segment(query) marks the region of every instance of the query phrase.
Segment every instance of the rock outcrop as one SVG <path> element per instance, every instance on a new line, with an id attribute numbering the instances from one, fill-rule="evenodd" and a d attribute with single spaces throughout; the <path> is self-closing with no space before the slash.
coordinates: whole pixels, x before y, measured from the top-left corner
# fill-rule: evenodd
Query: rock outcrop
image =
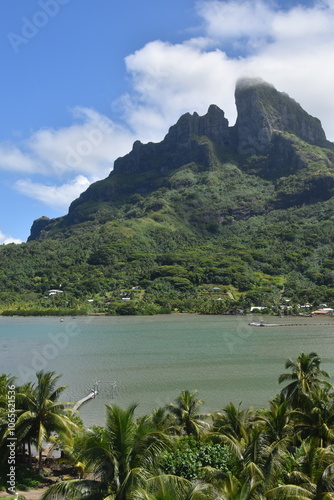
<path id="1" fill-rule="evenodd" d="M 28 241 L 33 240 L 38 238 L 36 237 L 40 237 L 44 229 L 48 226 L 51 221 L 50 218 L 46 217 L 45 215 L 35 220 L 34 219 L 30 232 L 30 237 L 29 235 Z"/>
<path id="2" fill-rule="evenodd" d="M 277 91 L 272 85 L 257 79 L 240 79 L 237 84 L 235 94 L 237 113 L 237 120 L 235 126 L 230 127 L 223 111 L 217 106 L 211 104 L 206 115 L 200 116 L 196 113 L 183 115 L 170 130 L 162 142 L 143 144 L 139 141 L 134 142 L 132 151 L 125 156 L 116 160 L 111 177 L 116 173 L 138 173 L 156 168 L 163 171 L 177 168 L 190 162 L 197 162 L 209 168 L 210 162 L 206 149 L 200 146 L 196 138 L 203 136 L 207 137 L 222 150 L 248 155 L 268 154 L 276 132 L 284 132 L 292 134 L 310 144 L 320 146 L 326 146 L 326 137 L 319 120 L 310 115 L 294 100 L 284 93 Z"/>
<path id="3" fill-rule="evenodd" d="M 222 148 L 230 148 L 231 138 L 231 133 L 228 122 L 222 110 L 217 106 L 211 104 L 205 116 L 199 116 L 196 112 L 193 114 L 188 113 L 182 116 L 175 125 L 170 128 L 168 133 L 162 142 L 143 144 L 139 141 L 136 141 L 131 152 L 123 157 L 116 160 L 114 166 L 114 171 L 109 175 L 113 176 L 116 173 L 134 173 L 143 172 L 154 168 L 162 171 L 174 169 L 191 162 L 197 162 L 207 167 L 211 166 L 207 150 L 204 146 L 199 144 L 197 138 L 201 136 L 207 137 Z"/>
<path id="4" fill-rule="evenodd" d="M 257 79 L 240 79 L 237 84 L 235 94 L 237 117 L 235 125 L 230 127 L 223 110 L 212 104 L 204 116 L 186 113 L 173 125 L 160 143 L 143 144 L 139 141 L 134 142 L 131 152 L 115 161 L 114 169 L 106 179 L 94 183 L 71 204 L 68 215 L 60 221 L 53 221 L 43 218 L 36 220 L 32 227 L 30 239 L 40 238 L 57 226 L 66 227 L 89 221 L 101 220 L 112 216 L 113 209 L 123 205 L 133 195 L 145 196 L 160 188 L 169 189 L 174 186 L 185 186 L 189 184 L 192 168 L 196 172 L 214 171 L 218 169 L 225 169 L 224 165 L 231 163 L 240 174 L 254 175 L 274 183 L 276 198 L 272 200 L 271 207 L 282 207 L 328 199 L 334 187 L 334 145 L 328 142 L 319 120 L 311 116 L 294 100 L 284 93 L 277 91 L 272 85 Z M 177 180 L 171 178 L 178 169 L 182 170 Z M 105 204 L 103 211 L 100 204 Z"/>
<path id="5" fill-rule="evenodd" d="M 235 93 L 237 112 L 237 121 L 235 126 L 237 139 L 237 151 L 242 154 L 262 154 L 267 152 L 276 130 L 293 134 L 304 141 L 312 145 L 325 146 L 327 141 L 320 120 L 311 116 L 294 100 L 284 93 L 277 91 L 272 85 L 257 79 L 243 79 L 238 81 Z"/>

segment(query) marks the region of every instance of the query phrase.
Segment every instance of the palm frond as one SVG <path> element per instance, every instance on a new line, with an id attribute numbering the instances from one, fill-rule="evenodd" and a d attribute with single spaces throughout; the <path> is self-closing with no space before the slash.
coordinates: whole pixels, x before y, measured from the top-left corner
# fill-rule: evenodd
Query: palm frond
<path id="1" fill-rule="evenodd" d="M 305 489 L 301 487 L 294 485 L 283 485 L 272 489 L 267 492 L 266 495 L 267 500 L 272 500 L 270 499 L 277 500 L 309 500 L 313 498 L 313 494 Z"/>
<path id="2" fill-rule="evenodd" d="M 54 484 L 42 495 L 40 500 L 103 500 L 109 494 L 105 483 L 102 483 L 98 481 L 84 480 L 72 480 L 70 481 L 65 481 Z"/>

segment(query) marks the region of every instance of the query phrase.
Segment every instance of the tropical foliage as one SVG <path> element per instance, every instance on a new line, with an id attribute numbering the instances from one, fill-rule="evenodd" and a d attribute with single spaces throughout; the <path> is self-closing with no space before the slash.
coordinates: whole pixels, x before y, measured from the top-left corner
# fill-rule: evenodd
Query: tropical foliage
<path id="1" fill-rule="evenodd" d="M 31 446 L 34 445 L 38 452 L 38 470 L 42 473 L 42 452 L 44 451 L 46 444 L 55 442 L 55 436 L 69 443 L 73 433 L 77 427 L 70 417 L 70 410 L 65 408 L 68 404 L 59 401 L 59 397 L 66 388 L 66 386 L 55 387 L 60 376 L 52 372 L 45 372 L 41 371 L 36 373 L 37 383 L 28 383 L 15 389 L 15 438 L 22 446 L 24 452 L 26 443 L 28 448 L 29 463 L 31 467 Z M 5 463 L 9 452 L 7 445 L 11 427 L 8 424 L 8 418 L 7 397 L 8 387 L 14 388 L 13 380 L 7 376 L 2 376 L 0 381 L 1 383 L 1 394 L 0 398 L 2 410 L 1 429 L 2 429 L 0 445 L 2 452 L 2 459 Z"/>
<path id="2" fill-rule="evenodd" d="M 334 392 L 327 373 L 321 369 L 321 359 L 313 352 L 308 354 L 301 353 L 296 360 L 289 359 L 286 364 L 287 372 L 280 376 L 280 383 L 288 384 L 269 403 L 268 408 L 242 408 L 231 403 L 212 414 L 200 412 L 203 402 L 195 392 L 183 391 L 175 401 L 153 411 L 150 415 L 136 416 L 136 404 L 124 409 L 116 405 L 106 406 L 106 426 L 87 429 L 72 423 L 59 399 L 63 387 L 55 388 L 59 377 L 52 373 L 37 373 L 37 383 L 16 389 L 18 448 L 28 440 L 37 443 L 40 435 L 43 441 L 55 439 L 62 450 L 64 459 L 75 471 L 73 479 L 53 484 L 43 496 L 43 500 L 64 499 L 147 500 L 192 499 L 243 500 L 300 499 L 328 500 L 334 498 Z M 1 448 L 5 451 L 6 435 L 5 395 L 7 386 L 14 381 L 7 375 L 0 377 L 1 387 Z M 5 474 L 5 459 L 1 471 Z"/>
<path id="3" fill-rule="evenodd" d="M 87 194 L 75 202 L 68 216 L 55 221 L 46 220 L 48 229 L 39 233 L 39 238 L 19 245 L 12 244 L 0 246 L 0 312 L 4 314 L 85 314 L 93 312 L 104 312 L 110 314 L 153 314 L 175 310 L 216 314 L 257 306 L 266 306 L 278 312 L 287 298 L 291 307 L 288 311 L 298 311 L 294 307 L 308 303 L 315 307 L 322 303 L 334 306 L 334 224 L 333 217 L 334 199 L 318 185 L 319 177 L 325 183 L 318 170 L 303 168 L 298 171 L 298 183 L 292 186 L 290 175 L 275 179 L 268 179 L 254 173 L 256 164 L 261 164 L 261 158 L 235 156 L 232 160 L 222 155 L 208 168 L 196 163 L 169 170 L 144 172 L 150 183 L 145 192 L 138 194 L 143 174 L 121 175 L 96 183 Z M 305 144 L 310 157 L 319 155 L 317 148 Z M 112 200 L 105 199 L 108 185 L 114 194 Z M 209 142 L 207 146 L 214 157 L 218 154 Z M 53 288 L 61 292 L 54 295 L 49 294 Z"/>

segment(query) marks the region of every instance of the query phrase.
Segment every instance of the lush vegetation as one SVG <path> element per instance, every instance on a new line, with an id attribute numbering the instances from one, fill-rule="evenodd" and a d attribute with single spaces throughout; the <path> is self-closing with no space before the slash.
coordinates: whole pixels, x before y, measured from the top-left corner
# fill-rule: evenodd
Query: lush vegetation
<path id="1" fill-rule="evenodd" d="M 72 204 L 67 216 L 52 220 L 42 217 L 33 223 L 30 241 L 19 245 L 1 245 L 0 250 L 0 314 L 87 314 L 96 312 L 111 314 L 150 314 L 183 311 L 217 314 L 247 309 L 251 306 L 267 306 L 277 313 L 288 299 L 291 307 L 288 311 L 298 312 L 298 304 L 311 303 L 314 308 L 323 303 L 334 306 L 334 197 L 334 146 L 327 141 L 317 120 L 307 115 L 294 101 L 264 85 L 258 89 L 262 113 L 266 113 L 270 123 L 280 123 L 279 115 L 285 105 L 295 118 L 294 133 L 286 129 L 270 131 L 272 135 L 271 144 L 263 154 L 238 154 L 235 146 L 224 146 L 213 136 L 189 135 L 194 118 L 186 114 L 160 144 L 137 145 L 131 153 L 119 161 L 107 179 L 95 183 Z M 295 134 L 304 121 L 322 138 L 317 144 L 309 144 Z M 187 139 L 185 145 L 176 138 L 180 134 Z M 136 165 L 137 152 L 142 162 Z M 52 289 L 60 291 L 50 296 Z"/>
<path id="2" fill-rule="evenodd" d="M 296 360 L 288 360 L 286 366 L 287 372 L 279 376 L 282 389 L 269 403 L 267 408 L 240 408 L 231 403 L 212 414 L 200 413 L 202 402 L 195 392 L 183 391 L 175 401 L 155 410 L 150 415 L 135 417 L 136 404 L 124 409 L 116 405 L 106 406 L 106 426 L 85 429 L 78 417 L 71 416 L 68 404 L 58 402 L 63 387 L 57 387 L 58 377 L 53 373 L 37 373 L 37 383 L 15 388 L 16 414 L 17 458 L 21 465 L 26 464 L 34 475 L 29 447 L 33 442 L 41 452 L 51 442 L 62 449 L 62 461 L 72 470 L 70 479 L 52 484 L 42 498 L 46 500 L 66 498 L 76 500 L 87 498 L 115 500 L 138 499 L 212 499 L 230 500 L 311 499 L 328 500 L 334 498 L 334 392 L 327 373 L 321 369 L 321 361 L 316 353 L 301 353 Z M 0 417 L 1 429 L 0 439 L 2 484 L 6 486 L 6 470 L 8 466 L 8 404 L 6 395 L 16 382 L 6 374 L 1 379 Z M 43 473 L 42 453 L 34 468 Z"/>
<path id="3" fill-rule="evenodd" d="M 6 314 L 87 314 L 97 312 L 112 314 L 150 314 L 171 312 L 175 310 L 206 313 L 222 313 L 257 306 L 274 307 L 276 313 L 288 298 L 291 305 L 310 303 L 315 307 L 322 303 L 334 305 L 334 256 L 333 252 L 334 230 L 333 212 L 334 200 L 283 210 L 273 210 L 264 215 L 220 215 L 222 222 L 217 222 L 219 210 L 214 206 L 215 192 L 219 196 L 220 187 L 215 184 L 202 190 L 187 188 L 165 192 L 158 210 L 149 208 L 156 195 L 127 206 L 122 217 L 104 224 L 94 223 L 88 232 L 85 222 L 71 229 L 75 233 L 17 245 L 8 245 L 0 247 L 0 312 Z M 181 219 L 181 214 L 170 214 L 170 199 L 174 195 L 174 212 L 179 203 L 179 211 L 194 221 Z M 130 217 L 131 212 L 141 206 L 145 216 Z M 262 203 L 258 188 L 254 187 L 253 202 Z M 63 292 L 49 297 L 50 289 L 58 289 Z M 237 211 L 242 212 L 243 206 L 239 199 Z"/>

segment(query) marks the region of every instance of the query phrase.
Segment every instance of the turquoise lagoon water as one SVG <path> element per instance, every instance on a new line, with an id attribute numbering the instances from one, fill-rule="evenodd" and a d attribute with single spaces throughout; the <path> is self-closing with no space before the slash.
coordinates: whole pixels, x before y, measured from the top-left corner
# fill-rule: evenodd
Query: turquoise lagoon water
<path id="1" fill-rule="evenodd" d="M 212 411 L 220 409 L 230 402 L 244 406 L 263 406 L 279 391 L 278 376 L 285 371 L 284 364 L 289 357 L 296 358 L 300 352 L 316 351 L 323 361 L 323 368 L 334 376 L 334 320 L 329 318 L 269 318 L 268 322 L 280 323 L 285 327 L 260 328 L 249 326 L 252 317 L 226 316 L 206 316 L 178 314 L 144 317 L 109 317 L 57 318 L 0 318 L 0 373 L 10 373 L 19 377 L 17 383 L 33 379 L 33 374 L 41 369 L 63 374 L 60 383 L 68 386 L 64 398 L 68 401 L 76 401 L 88 394 L 96 380 L 100 381 L 98 397 L 84 404 L 79 411 L 86 425 L 104 425 L 105 405 L 115 403 L 124 407 L 134 402 L 138 403 L 137 415 L 144 414 L 175 399 L 183 389 L 198 390 L 198 396 L 205 401 L 203 410 Z M 110 383 L 117 382 L 118 393 L 113 400 Z M 305 323 L 305 326 L 285 326 L 292 323 Z"/>

